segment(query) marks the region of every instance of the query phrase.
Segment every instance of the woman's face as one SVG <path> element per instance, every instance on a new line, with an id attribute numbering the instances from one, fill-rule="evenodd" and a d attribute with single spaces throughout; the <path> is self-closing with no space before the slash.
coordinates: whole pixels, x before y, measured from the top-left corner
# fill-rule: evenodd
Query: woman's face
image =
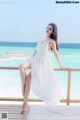
<path id="1" fill-rule="evenodd" d="M 47 28 L 46 32 L 48 35 L 52 34 L 53 29 L 51 25 L 48 25 Z"/>

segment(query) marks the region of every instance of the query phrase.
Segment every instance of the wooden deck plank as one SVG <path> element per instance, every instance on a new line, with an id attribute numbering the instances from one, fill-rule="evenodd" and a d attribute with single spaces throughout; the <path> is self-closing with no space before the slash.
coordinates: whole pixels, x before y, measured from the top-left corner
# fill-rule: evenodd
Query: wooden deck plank
<path id="1" fill-rule="evenodd" d="M 11 104 L 5 105 L 6 104 L 2 105 L 4 104 L 0 104 L 0 115 L 2 111 L 3 112 L 8 112 L 8 119 L 11 120 L 25 120 L 26 118 L 26 116 L 28 112 L 29 108 L 26 110 L 25 111 L 22 115 L 21 112 L 20 114 L 22 105 L 9 105 Z M 29 105 L 29 107 L 30 107 L 30 106 Z"/>

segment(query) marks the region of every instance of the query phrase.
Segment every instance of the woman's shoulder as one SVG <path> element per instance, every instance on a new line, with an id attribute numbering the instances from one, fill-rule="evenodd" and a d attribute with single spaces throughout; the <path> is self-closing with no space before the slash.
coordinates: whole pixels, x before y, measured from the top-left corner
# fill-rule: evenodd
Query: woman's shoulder
<path id="1" fill-rule="evenodd" d="M 45 36 L 40 36 L 39 40 L 37 41 L 39 42 L 43 41 L 44 37 Z"/>
<path id="2" fill-rule="evenodd" d="M 50 38 L 50 42 L 51 44 L 55 44 L 55 40 Z"/>
<path id="3" fill-rule="evenodd" d="M 42 40 L 46 37 L 42 36 L 41 36 L 39 40 L 41 41 Z"/>
<path id="4" fill-rule="evenodd" d="M 51 39 L 50 38 L 49 44 L 52 48 L 52 46 L 55 47 L 56 45 L 56 44 L 55 40 Z"/>

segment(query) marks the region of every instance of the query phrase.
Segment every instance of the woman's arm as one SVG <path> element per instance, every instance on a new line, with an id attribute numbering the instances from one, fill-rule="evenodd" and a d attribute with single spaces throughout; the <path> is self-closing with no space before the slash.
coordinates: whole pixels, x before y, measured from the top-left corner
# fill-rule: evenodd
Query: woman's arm
<path id="1" fill-rule="evenodd" d="M 54 54 L 60 67 L 62 67 L 59 57 L 58 53 L 56 49 L 56 45 L 55 41 L 52 40 L 51 43 L 51 47 Z"/>

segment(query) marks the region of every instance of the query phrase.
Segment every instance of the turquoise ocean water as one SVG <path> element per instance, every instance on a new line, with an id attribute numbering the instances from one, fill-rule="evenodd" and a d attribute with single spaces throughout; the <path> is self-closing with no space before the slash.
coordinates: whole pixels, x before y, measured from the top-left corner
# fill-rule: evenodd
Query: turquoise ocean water
<path id="1" fill-rule="evenodd" d="M 8 66 L 17 67 L 22 63 L 26 62 L 27 59 L 31 57 L 35 49 L 37 43 L 27 43 L 9 42 L 0 42 L 0 66 Z M 18 70 L 1 70 L 0 68 L 0 97 L 24 97 L 22 96 L 21 87 L 21 81 L 20 74 Z M 67 44 L 61 43 L 63 44 L 59 44 L 59 54 L 60 60 L 62 64 L 64 67 L 75 68 L 80 68 L 80 44 Z M 80 72 L 72 72 L 71 85 L 71 98 L 74 99 L 80 99 Z M 67 88 L 67 74 L 69 73 L 60 71 L 55 71 L 59 78 L 59 82 L 62 90 L 62 98 L 66 98 Z M 59 68 L 59 66 L 53 53 L 50 50 L 49 55 L 53 64 L 53 68 Z M 32 90 L 30 93 L 30 98 L 38 98 L 37 96 L 32 93 Z M 20 53 L 22 54 L 19 54 Z"/>

